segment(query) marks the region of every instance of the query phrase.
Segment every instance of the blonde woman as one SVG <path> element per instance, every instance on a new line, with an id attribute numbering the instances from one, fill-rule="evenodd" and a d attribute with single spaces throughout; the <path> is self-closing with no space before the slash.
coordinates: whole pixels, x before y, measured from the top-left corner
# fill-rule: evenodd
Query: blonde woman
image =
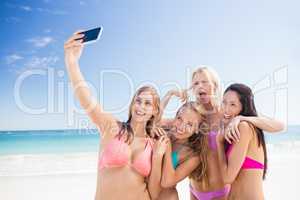
<path id="1" fill-rule="evenodd" d="M 195 102 L 187 102 L 181 106 L 177 112 L 172 124 L 170 124 L 166 127 L 163 128 L 167 130 L 165 134 L 168 134 L 171 142 L 168 143 L 168 147 L 165 153 L 163 163 L 161 184 L 162 188 L 158 200 L 179 200 L 178 193 L 175 185 L 188 176 L 191 178 L 199 181 L 207 179 L 207 146 L 205 130 L 202 125 L 205 123 L 205 118 L 203 115 L 203 110 L 200 105 Z"/>
<path id="2" fill-rule="evenodd" d="M 74 88 L 74 91 L 82 107 L 86 110 L 87 114 L 91 120 L 98 128 L 101 135 L 97 176 L 97 186 L 95 200 L 114 200 L 118 199 L 127 200 L 148 200 L 157 198 L 159 192 L 157 188 L 160 182 L 161 167 L 162 158 L 167 146 L 167 141 L 163 136 L 155 143 L 150 134 L 158 118 L 160 110 L 159 106 L 160 104 L 159 97 L 154 88 L 146 86 L 139 89 L 135 94 L 129 108 L 129 119 L 125 122 L 121 122 L 109 113 L 104 112 L 100 105 L 95 99 L 91 97 L 91 93 L 80 70 L 79 63 L 79 59 L 83 49 L 83 44 L 81 38 L 84 36 L 77 31 L 67 40 L 64 46 L 65 52 L 65 61 L 68 74 Z"/>

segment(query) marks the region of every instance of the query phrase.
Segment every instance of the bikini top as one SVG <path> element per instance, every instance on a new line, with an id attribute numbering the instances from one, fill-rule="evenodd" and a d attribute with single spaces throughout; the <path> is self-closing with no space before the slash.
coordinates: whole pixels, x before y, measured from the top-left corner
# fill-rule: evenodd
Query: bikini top
<path id="1" fill-rule="evenodd" d="M 264 164 L 261 163 L 247 156 L 246 156 L 241 168 L 244 169 L 263 169 L 265 168 Z M 232 151 L 233 145 L 231 145 L 233 144 L 229 145 L 228 150 L 226 152 L 226 157 L 228 158 L 231 151 Z"/>
<path id="2" fill-rule="evenodd" d="M 99 163 L 99 170 L 105 168 L 118 167 L 122 167 L 128 165 L 132 167 L 139 173 L 144 177 L 149 176 L 151 169 L 151 161 L 153 145 L 153 141 L 149 138 L 145 138 L 146 142 L 145 146 L 144 151 L 138 153 L 138 154 L 131 163 L 130 154 L 131 156 L 132 152 L 128 143 L 126 143 L 124 138 L 115 137 L 112 141 L 109 142 L 102 152 L 100 156 Z"/>
<path id="3" fill-rule="evenodd" d="M 172 164 L 174 169 L 176 169 L 179 164 L 179 162 L 178 151 L 172 151 L 172 155 L 171 153 L 172 159 Z"/>

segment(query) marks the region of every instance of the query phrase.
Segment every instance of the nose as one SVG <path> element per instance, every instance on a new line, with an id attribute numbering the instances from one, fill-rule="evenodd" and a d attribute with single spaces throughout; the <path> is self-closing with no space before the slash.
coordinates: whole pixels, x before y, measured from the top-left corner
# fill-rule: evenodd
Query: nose
<path id="1" fill-rule="evenodd" d="M 198 88 L 202 88 L 203 87 L 203 83 L 201 82 L 198 83 Z"/>
<path id="2" fill-rule="evenodd" d="M 230 110 L 229 106 L 225 105 L 224 106 L 224 113 L 226 114 L 230 114 Z"/>
<path id="3" fill-rule="evenodd" d="M 180 132 L 183 132 L 184 131 L 184 127 L 185 127 L 184 123 L 180 123 L 177 127 Z"/>

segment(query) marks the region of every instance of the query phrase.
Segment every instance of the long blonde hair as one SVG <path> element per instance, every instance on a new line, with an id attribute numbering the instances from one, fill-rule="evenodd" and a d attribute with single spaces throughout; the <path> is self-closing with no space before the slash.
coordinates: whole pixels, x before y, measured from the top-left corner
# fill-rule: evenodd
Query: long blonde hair
<path id="1" fill-rule="evenodd" d="M 176 115 L 177 117 L 184 109 L 189 109 L 196 113 L 200 117 L 201 121 L 199 125 L 198 130 L 193 135 L 188 138 L 187 146 L 193 151 L 192 154 L 194 156 L 198 156 L 200 160 L 200 162 L 197 168 L 190 174 L 190 178 L 208 185 L 208 167 L 207 169 L 208 162 L 207 158 L 208 152 L 208 144 L 206 136 L 207 136 L 208 128 L 206 121 L 205 112 L 203 106 L 196 102 L 192 101 L 191 101 L 182 105 L 177 112 Z"/>
<path id="2" fill-rule="evenodd" d="M 130 143 L 132 142 L 134 138 L 134 134 L 131 125 L 130 127 L 130 123 L 132 119 L 132 109 L 135 99 L 136 101 L 137 96 L 141 94 L 143 92 L 149 91 L 151 94 L 153 98 L 154 109 L 153 113 L 151 117 L 146 123 L 146 132 L 148 136 L 152 137 L 152 131 L 159 119 L 160 113 L 160 99 L 156 89 L 151 86 L 144 86 L 140 88 L 139 88 L 134 95 L 131 101 L 129 108 L 128 120 L 125 122 L 120 122 L 121 130 L 120 128 L 119 135 L 118 133 L 119 138 L 124 136 L 124 134 L 126 134 L 125 139 L 126 142 Z"/>
<path id="3" fill-rule="evenodd" d="M 214 88 L 213 89 L 214 94 L 212 95 L 213 97 L 211 100 L 212 106 L 218 109 L 220 108 L 220 106 L 222 98 L 222 92 L 221 85 L 219 77 L 217 73 L 213 68 L 206 66 L 200 66 L 193 72 L 192 77 L 192 81 L 196 75 L 196 74 L 200 73 L 204 73 L 212 84 Z"/>

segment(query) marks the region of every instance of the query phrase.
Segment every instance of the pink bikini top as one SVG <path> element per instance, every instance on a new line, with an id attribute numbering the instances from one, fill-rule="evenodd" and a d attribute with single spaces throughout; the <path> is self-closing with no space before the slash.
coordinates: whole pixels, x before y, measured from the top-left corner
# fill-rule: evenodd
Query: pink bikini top
<path id="1" fill-rule="evenodd" d="M 152 155 L 153 143 L 151 139 L 149 138 L 144 138 L 146 139 L 146 143 L 144 151 L 139 153 L 134 159 L 132 163 L 130 161 L 130 157 L 131 153 L 130 146 L 121 138 L 116 137 L 110 141 L 104 149 L 100 156 L 99 163 L 99 170 L 105 168 L 118 167 L 122 167 L 126 165 L 130 165 L 132 167 L 139 173 L 144 177 L 149 176 L 151 169 L 151 159 Z"/>
<path id="2" fill-rule="evenodd" d="M 261 163 L 251 158 L 246 156 L 241 168 L 244 169 L 265 169 L 264 164 Z M 233 147 L 233 145 L 229 145 L 228 150 L 227 149 L 226 154 L 227 158 L 228 158 L 231 151 Z"/>

